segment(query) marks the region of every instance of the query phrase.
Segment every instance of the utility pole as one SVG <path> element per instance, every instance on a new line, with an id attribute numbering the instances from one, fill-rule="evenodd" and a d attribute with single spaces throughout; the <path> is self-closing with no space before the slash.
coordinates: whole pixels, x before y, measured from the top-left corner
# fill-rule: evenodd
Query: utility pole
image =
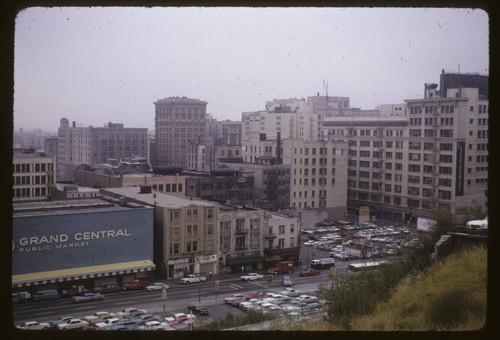
<path id="1" fill-rule="evenodd" d="M 166 308 L 166 301 L 167 295 L 167 291 L 165 286 L 163 286 L 162 291 L 163 307 L 163 312 L 165 312 Z"/>

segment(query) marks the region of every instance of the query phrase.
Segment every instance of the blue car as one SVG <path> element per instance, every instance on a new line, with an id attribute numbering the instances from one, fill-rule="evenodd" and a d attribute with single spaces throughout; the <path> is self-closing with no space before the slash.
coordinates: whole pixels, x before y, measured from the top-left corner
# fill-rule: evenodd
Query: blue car
<path id="1" fill-rule="evenodd" d="M 292 280 L 290 276 L 283 276 L 283 285 L 286 286 L 292 286 L 293 284 Z"/>

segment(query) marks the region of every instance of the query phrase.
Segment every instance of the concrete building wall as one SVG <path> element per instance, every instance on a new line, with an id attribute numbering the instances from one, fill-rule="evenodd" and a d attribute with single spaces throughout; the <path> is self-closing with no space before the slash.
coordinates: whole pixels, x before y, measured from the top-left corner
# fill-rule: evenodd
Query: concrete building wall
<path id="1" fill-rule="evenodd" d="M 55 156 L 47 156 L 43 153 L 39 153 L 32 150 L 14 150 L 13 157 L 12 197 L 14 201 L 45 200 L 53 197 L 55 182 Z"/>

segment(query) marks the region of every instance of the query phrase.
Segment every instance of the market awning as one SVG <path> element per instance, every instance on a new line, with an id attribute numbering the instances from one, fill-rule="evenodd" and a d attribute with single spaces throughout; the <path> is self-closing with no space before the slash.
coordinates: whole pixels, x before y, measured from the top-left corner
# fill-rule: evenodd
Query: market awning
<path id="1" fill-rule="evenodd" d="M 155 264 L 150 260 L 140 260 L 138 261 L 124 262 L 101 265 L 82 267 L 64 269 L 58 270 L 12 275 L 12 286 L 18 286 L 17 287 L 59 282 L 68 281 L 98 277 L 103 277 L 121 274 L 149 271 L 155 268 Z"/>

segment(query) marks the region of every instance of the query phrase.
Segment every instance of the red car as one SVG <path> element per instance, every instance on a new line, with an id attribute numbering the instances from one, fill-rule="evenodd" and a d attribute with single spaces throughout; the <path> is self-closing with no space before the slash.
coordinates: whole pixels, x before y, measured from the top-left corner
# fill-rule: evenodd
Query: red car
<path id="1" fill-rule="evenodd" d="M 320 270 L 315 269 L 311 268 L 309 268 L 303 271 L 300 271 L 300 276 L 309 276 L 318 275 L 320 274 Z"/>
<path id="2" fill-rule="evenodd" d="M 240 299 L 233 300 L 229 303 L 233 306 L 234 306 L 238 307 L 241 302 L 244 302 L 249 300 L 253 298 L 250 296 L 245 296 Z"/>

